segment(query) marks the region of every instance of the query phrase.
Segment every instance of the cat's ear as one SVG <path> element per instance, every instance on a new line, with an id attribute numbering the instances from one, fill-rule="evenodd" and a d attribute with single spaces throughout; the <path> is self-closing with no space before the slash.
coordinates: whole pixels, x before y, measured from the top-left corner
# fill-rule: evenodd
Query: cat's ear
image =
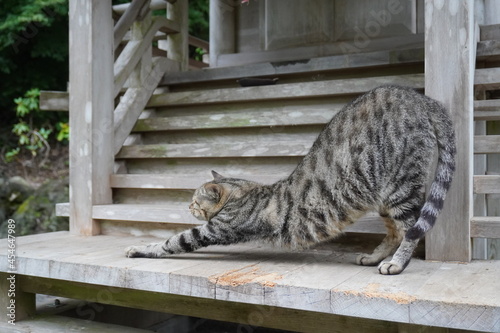
<path id="1" fill-rule="evenodd" d="M 219 181 L 223 179 L 224 178 L 226 178 L 215 171 L 213 169 L 211 172 L 213 177 L 215 181 Z"/>
<path id="2" fill-rule="evenodd" d="M 215 184 L 208 184 L 206 185 L 205 186 L 205 190 L 208 196 L 210 196 L 215 202 L 219 202 L 222 196 L 223 187 L 221 185 Z"/>

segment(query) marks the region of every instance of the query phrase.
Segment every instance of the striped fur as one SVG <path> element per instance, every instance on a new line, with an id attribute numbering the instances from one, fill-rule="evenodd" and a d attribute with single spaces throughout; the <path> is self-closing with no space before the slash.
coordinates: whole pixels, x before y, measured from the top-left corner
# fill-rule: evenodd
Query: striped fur
<path id="1" fill-rule="evenodd" d="M 263 185 L 250 181 L 224 177 L 214 172 L 214 180 L 201 186 L 194 194 L 190 209 L 194 216 L 208 223 L 176 235 L 164 242 L 141 247 L 127 248 L 127 257 L 165 257 L 172 254 L 191 251 L 213 244 L 225 245 L 254 240 L 263 240 L 282 246 L 301 248 L 332 239 L 341 234 L 343 229 L 368 211 L 378 210 L 388 230 L 387 235 L 373 253 L 360 255 L 357 259 L 359 265 L 378 265 L 381 274 L 399 274 L 406 267 L 419 240 L 435 223 L 451 183 L 454 170 L 455 141 L 453 127 L 447 111 L 437 102 L 410 89 L 396 86 L 381 86 L 357 98 L 337 113 L 320 134 L 309 152 L 289 177 L 270 185 Z M 424 188 L 436 146 L 439 153 L 435 177 L 426 200 L 424 202 Z M 391 262 L 379 262 L 394 253 Z"/>

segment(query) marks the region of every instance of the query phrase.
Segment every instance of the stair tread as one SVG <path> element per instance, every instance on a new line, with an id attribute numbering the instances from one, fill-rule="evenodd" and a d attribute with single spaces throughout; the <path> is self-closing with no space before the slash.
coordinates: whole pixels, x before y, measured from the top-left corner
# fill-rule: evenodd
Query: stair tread
<path id="1" fill-rule="evenodd" d="M 162 174 L 115 174 L 111 176 L 111 186 L 114 188 L 131 188 L 154 189 L 190 189 L 194 190 L 204 183 L 212 180 L 211 175 L 184 175 Z M 286 177 L 289 174 L 263 175 L 246 174 L 236 175 L 226 175 L 224 176 L 250 180 L 265 184 L 270 184 Z"/>
<path id="2" fill-rule="evenodd" d="M 293 83 L 251 87 L 188 91 L 180 92 L 172 92 L 153 95 L 150 100 L 147 106 L 152 107 L 182 105 L 193 105 L 209 103 L 218 103 L 251 101 L 304 98 L 320 97 L 363 93 L 381 85 L 388 84 L 403 85 L 419 89 L 424 89 L 424 74 L 408 74 L 404 75 L 400 75 L 360 78 Z"/>
<path id="3" fill-rule="evenodd" d="M 239 66 L 206 68 L 198 71 L 176 72 L 170 73 L 164 77 L 161 83 L 163 85 L 174 85 L 214 81 L 227 80 L 236 80 L 245 77 L 280 76 L 304 73 L 319 72 L 352 68 L 385 66 L 390 65 L 418 63 L 424 61 L 424 51 L 423 47 L 399 50 L 388 50 L 350 54 L 346 54 L 314 58 L 310 59 L 306 62 L 267 62 L 252 64 L 247 64 Z"/>
<path id="4" fill-rule="evenodd" d="M 204 143 L 182 144 L 161 144 L 139 145 L 124 146 L 116 156 L 117 159 L 141 158 L 198 158 L 221 157 L 267 157 L 290 156 L 304 156 L 308 152 L 314 141 L 276 141 L 274 142 L 244 142 L 222 143 Z"/>
<path id="5" fill-rule="evenodd" d="M 500 153 L 500 135 L 475 135 L 474 138 L 474 154 L 483 154 Z"/>
<path id="6" fill-rule="evenodd" d="M 496 194 L 500 194 L 500 175 L 473 175 L 473 185 L 474 193 Z"/>
<path id="7" fill-rule="evenodd" d="M 474 85 L 483 87 L 489 89 L 500 89 L 500 68 L 484 68 L 480 69 L 476 69 L 474 77 Z"/>
<path id="8" fill-rule="evenodd" d="M 475 216 L 471 218 L 471 237 L 482 238 L 500 238 L 500 216 Z"/>

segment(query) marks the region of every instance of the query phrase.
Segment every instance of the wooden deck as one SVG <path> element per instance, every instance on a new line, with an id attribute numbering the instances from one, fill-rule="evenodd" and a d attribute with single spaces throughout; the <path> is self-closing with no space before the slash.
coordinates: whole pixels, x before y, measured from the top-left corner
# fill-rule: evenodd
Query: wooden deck
<path id="1" fill-rule="evenodd" d="M 381 276 L 374 267 L 361 267 L 353 264 L 357 254 L 376 245 L 381 235 L 369 237 L 351 233 L 335 242 L 304 251 L 295 252 L 273 249 L 263 245 L 249 244 L 228 247 L 214 246 L 189 254 L 177 255 L 167 259 L 132 259 L 124 257 L 124 248 L 129 245 L 153 242 L 156 238 L 110 236 L 104 235 L 89 237 L 71 235 L 67 232 L 17 237 L 17 287 L 27 293 L 43 293 L 133 307 L 158 310 L 222 320 L 244 322 L 246 317 L 239 317 L 226 309 L 246 307 L 251 313 L 257 311 L 265 325 L 269 311 L 293 310 L 297 317 L 288 321 L 307 325 L 299 329 L 310 332 L 313 321 L 301 320 L 313 314 L 318 317 L 336 315 L 374 319 L 380 322 L 392 322 L 491 332 L 500 332 L 500 261 L 474 261 L 469 264 L 433 262 L 414 259 L 402 275 L 394 276 Z M 7 250 L 0 255 L 0 272 L 8 272 Z M 136 304 L 130 293 L 136 293 L 142 301 Z M 0 248 L 8 249 L 6 239 L 0 241 Z M 288 328 L 285 320 L 281 328 Z M 104 298 L 103 291 L 110 291 Z"/>

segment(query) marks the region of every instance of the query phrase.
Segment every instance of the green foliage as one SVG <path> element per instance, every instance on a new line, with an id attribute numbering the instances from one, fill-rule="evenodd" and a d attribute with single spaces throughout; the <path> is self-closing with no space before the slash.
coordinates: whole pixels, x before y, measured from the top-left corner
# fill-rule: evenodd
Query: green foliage
<path id="1" fill-rule="evenodd" d="M 0 5 L 0 123 L 4 126 L 10 126 L 18 121 L 18 113 L 28 110 L 18 110 L 18 104 L 13 102 L 16 97 L 20 96 L 33 87 L 41 89 L 66 90 L 68 78 L 68 0 L 1 0 Z M 67 115 L 63 113 L 46 113 L 33 118 L 34 124 L 48 120 L 54 123 L 58 121 L 67 121 Z M 4 137 L 0 137 L 0 144 L 9 143 Z"/>
<path id="2" fill-rule="evenodd" d="M 39 101 L 40 89 L 32 89 L 25 93 L 24 97 L 15 98 L 16 108 L 16 114 L 19 122 L 13 125 L 12 132 L 18 137 L 18 145 L 5 154 L 7 162 L 11 162 L 18 156 L 22 149 L 27 149 L 33 157 L 44 151 L 46 155 L 41 164 L 46 160 L 48 152 L 50 151 L 49 137 L 55 128 L 48 121 L 37 127 L 33 121 L 37 113 L 40 113 L 39 106 Z M 59 131 L 57 134 L 57 141 L 67 140 L 69 135 L 69 127 L 67 122 L 57 122 L 56 127 Z"/>

